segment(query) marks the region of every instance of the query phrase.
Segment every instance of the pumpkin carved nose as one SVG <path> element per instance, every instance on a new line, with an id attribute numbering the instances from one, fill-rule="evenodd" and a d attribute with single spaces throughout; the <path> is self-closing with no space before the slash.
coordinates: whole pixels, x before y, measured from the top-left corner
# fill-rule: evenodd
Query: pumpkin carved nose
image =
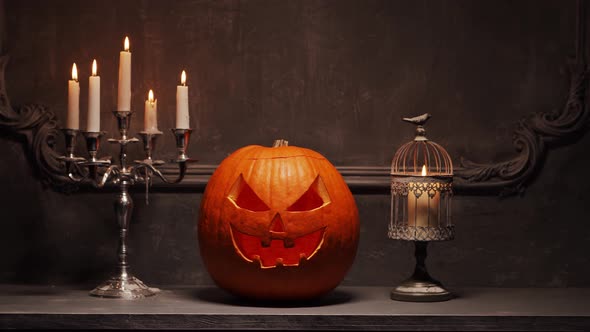
<path id="1" fill-rule="evenodd" d="M 270 246 L 273 241 L 282 241 L 285 248 L 292 248 L 295 244 L 292 238 L 287 237 L 287 234 L 285 230 L 284 225 L 281 218 L 278 212 L 274 217 L 271 223 L 269 231 L 270 235 L 270 242 L 261 241 L 263 246 Z"/>
<path id="2" fill-rule="evenodd" d="M 280 233 L 284 233 L 285 232 L 283 223 L 279 214 L 277 213 L 274 217 L 271 223 L 270 230 L 272 232 Z"/>

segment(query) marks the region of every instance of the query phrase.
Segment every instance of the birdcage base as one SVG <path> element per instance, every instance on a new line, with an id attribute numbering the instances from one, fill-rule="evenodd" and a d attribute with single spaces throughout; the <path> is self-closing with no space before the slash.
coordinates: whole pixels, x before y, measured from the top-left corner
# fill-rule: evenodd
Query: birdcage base
<path id="1" fill-rule="evenodd" d="M 433 302 L 450 300 L 454 295 L 449 291 L 438 281 L 431 277 L 427 270 L 425 262 L 427 255 L 427 250 L 428 242 L 424 241 L 414 241 L 415 247 L 415 256 L 416 262 L 413 275 L 396 287 L 391 292 L 391 299 L 400 301 L 421 302 Z"/>
<path id="2" fill-rule="evenodd" d="M 449 291 L 439 282 L 432 280 L 417 280 L 410 278 L 394 288 L 391 292 L 391 299 L 399 301 L 416 302 L 436 302 L 449 300 L 453 298 L 453 294 Z"/>

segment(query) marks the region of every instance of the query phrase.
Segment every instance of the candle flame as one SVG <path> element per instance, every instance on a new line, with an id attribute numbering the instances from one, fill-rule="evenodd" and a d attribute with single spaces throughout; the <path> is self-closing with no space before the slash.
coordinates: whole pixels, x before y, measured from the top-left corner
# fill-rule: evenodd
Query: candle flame
<path id="1" fill-rule="evenodd" d="M 124 49 L 125 51 L 129 51 L 130 46 L 129 43 L 129 39 L 126 35 L 124 42 Z"/>
<path id="2" fill-rule="evenodd" d="M 427 166 L 423 165 L 421 173 L 421 176 L 426 176 L 427 174 L 426 167 Z"/>
<path id="3" fill-rule="evenodd" d="M 97 64 L 96 59 L 94 59 L 92 65 L 92 76 L 96 76 L 97 74 Z"/>
<path id="4" fill-rule="evenodd" d="M 78 76 L 76 64 L 74 62 L 72 69 L 72 80 L 78 81 L 76 80 L 78 80 Z"/>
<path id="5" fill-rule="evenodd" d="M 181 83 L 183 86 L 186 85 L 186 74 L 184 70 L 183 70 L 181 74 Z"/>
<path id="6" fill-rule="evenodd" d="M 148 95 L 148 100 L 151 104 L 152 103 L 154 102 L 154 94 L 152 90 L 150 88 Z"/>

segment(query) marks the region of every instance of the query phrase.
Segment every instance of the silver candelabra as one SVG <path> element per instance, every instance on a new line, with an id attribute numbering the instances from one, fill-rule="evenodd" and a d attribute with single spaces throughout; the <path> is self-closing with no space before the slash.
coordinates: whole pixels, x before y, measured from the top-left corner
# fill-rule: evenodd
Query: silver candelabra
<path id="1" fill-rule="evenodd" d="M 119 236 L 117 274 L 90 291 L 90 295 L 102 297 L 114 298 L 135 299 L 154 295 L 160 290 L 146 286 L 143 282 L 130 273 L 127 257 L 127 235 L 133 210 L 133 201 L 128 191 L 129 187 L 137 183 L 149 184 L 155 175 L 166 183 L 179 183 L 184 178 L 188 162 L 193 161 L 186 155 L 186 151 L 192 129 L 171 129 L 176 139 L 177 157 L 172 162 L 178 163 L 179 175 L 176 179 L 168 179 L 155 167 L 166 163 L 160 160 L 154 160 L 152 156 L 158 136 L 163 132 L 140 132 L 146 159 L 140 160 L 135 160 L 132 165 L 128 165 L 127 158 L 127 144 L 139 142 L 137 138 L 128 136 L 132 111 L 114 111 L 117 122 L 120 137 L 107 139 L 109 143 L 119 144 L 120 150 L 118 163 L 114 164 L 111 157 L 98 158 L 101 138 L 106 132 L 83 132 L 89 157 L 83 158 L 75 154 L 76 139 L 80 131 L 72 129 L 63 129 L 66 146 L 66 155 L 60 158 L 65 162 L 68 176 L 74 182 L 88 182 L 98 188 L 103 188 L 108 182 L 119 186 L 120 191 L 114 203 L 114 209 L 119 228 Z"/>

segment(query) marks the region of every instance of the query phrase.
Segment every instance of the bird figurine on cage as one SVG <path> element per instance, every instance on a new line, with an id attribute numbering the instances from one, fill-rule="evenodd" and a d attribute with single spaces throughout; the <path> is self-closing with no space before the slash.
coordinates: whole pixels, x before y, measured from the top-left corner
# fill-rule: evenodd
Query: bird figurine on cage
<path id="1" fill-rule="evenodd" d="M 410 118 L 405 117 L 401 119 L 406 122 L 413 123 L 419 125 L 424 125 L 431 116 L 431 114 L 430 113 L 426 113 L 424 114 Z"/>

